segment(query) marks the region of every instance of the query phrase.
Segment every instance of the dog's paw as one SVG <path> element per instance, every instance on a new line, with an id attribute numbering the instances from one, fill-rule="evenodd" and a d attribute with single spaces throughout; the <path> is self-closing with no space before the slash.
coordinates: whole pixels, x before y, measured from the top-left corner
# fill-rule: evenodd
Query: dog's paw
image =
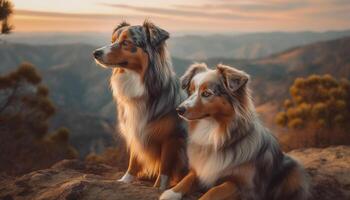
<path id="1" fill-rule="evenodd" d="M 160 200 L 181 200 L 182 198 L 182 194 L 177 192 L 175 192 L 171 189 L 164 191 L 161 195 L 159 199 Z"/>
<path id="2" fill-rule="evenodd" d="M 135 177 L 127 172 L 122 176 L 124 177 L 122 177 L 117 181 L 120 182 L 127 183 L 131 183 L 135 178 Z"/>

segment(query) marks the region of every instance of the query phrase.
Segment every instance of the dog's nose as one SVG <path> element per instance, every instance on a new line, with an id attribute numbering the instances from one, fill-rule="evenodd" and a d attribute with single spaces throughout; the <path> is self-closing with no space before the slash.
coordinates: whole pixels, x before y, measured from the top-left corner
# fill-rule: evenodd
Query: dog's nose
<path id="1" fill-rule="evenodd" d="M 102 57 L 103 53 L 103 51 L 101 50 L 95 50 L 93 53 L 93 55 L 96 59 Z"/>
<path id="2" fill-rule="evenodd" d="M 179 115 L 183 115 L 186 111 L 186 108 L 182 106 L 180 108 L 179 106 L 176 110 Z"/>

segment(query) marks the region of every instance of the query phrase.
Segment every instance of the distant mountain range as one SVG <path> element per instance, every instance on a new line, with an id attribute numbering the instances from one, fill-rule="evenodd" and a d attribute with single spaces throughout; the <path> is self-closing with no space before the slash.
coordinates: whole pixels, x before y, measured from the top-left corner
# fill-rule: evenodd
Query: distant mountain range
<path id="1" fill-rule="evenodd" d="M 210 65 L 214 65 L 220 62 L 226 64 L 239 67 L 252 75 L 252 87 L 254 90 L 254 97 L 258 105 L 273 100 L 280 100 L 286 97 L 289 93 L 289 87 L 296 77 L 304 77 L 313 74 L 330 74 L 338 78 L 345 78 L 350 79 L 350 37 L 343 38 L 306 45 L 293 48 L 274 55 L 259 59 L 247 60 L 238 60 L 217 58 L 206 60 Z"/>
<path id="2" fill-rule="evenodd" d="M 311 43 L 339 38 L 346 36 L 350 36 L 350 30 L 344 31 L 333 31 L 320 33 L 318 32 L 295 32 L 291 33 L 285 32 L 255 33 L 245 34 L 232 36 L 222 35 L 200 36 L 190 36 L 176 37 L 169 41 L 169 46 L 174 56 L 187 59 L 204 59 L 222 57 L 220 58 L 243 59 L 253 59 L 265 57 L 285 50 L 296 46 L 309 44 Z"/>
<path id="3" fill-rule="evenodd" d="M 0 43 L 0 73 L 2 74 L 15 68 L 21 63 L 26 61 L 34 64 L 42 74 L 44 82 L 49 86 L 51 95 L 59 112 L 53 120 L 53 127 L 65 126 L 71 130 L 72 134 L 71 141 L 84 155 L 91 150 L 99 151 L 103 146 L 111 144 L 114 125 L 115 108 L 109 88 L 109 81 L 110 71 L 97 66 L 92 59 L 91 53 L 95 48 L 95 46 L 84 44 L 42 45 L 35 45 L 8 43 Z M 272 101 L 279 102 L 289 94 L 289 86 L 296 77 L 305 76 L 312 74 L 321 74 L 328 73 L 338 77 L 350 78 L 350 37 L 343 38 L 296 47 L 264 58 L 254 59 L 241 59 L 213 58 L 203 60 L 211 66 L 221 63 L 238 67 L 252 75 L 252 82 L 253 94 L 256 105 L 261 105 Z M 184 59 L 173 58 L 174 69 L 180 77 L 192 61 Z"/>
<path id="4" fill-rule="evenodd" d="M 171 53 L 175 57 L 192 60 L 201 60 L 219 57 L 223 58 L 238 59 L 252 59 L 265 57 L 288 49 L 292 47 L 309 44 L 316 42 L 340 38 L 346 36 L 350 36 L 350 30 L 345 30 L 341 31 L 315 32 L 277 32 L 255 33 L 250 33 L 231 35 L 218 34 L 216 35 L 188 35 L 171 37 L 168 42 Z M 12 42 L 36 45 L 49 45 L 66 44 L 79 43 L 88 44 L 94 46 L 101 46 L 110 41 L 110 33 L 91 33 L 17 33 L 4 37 L 7 41 Z"/>

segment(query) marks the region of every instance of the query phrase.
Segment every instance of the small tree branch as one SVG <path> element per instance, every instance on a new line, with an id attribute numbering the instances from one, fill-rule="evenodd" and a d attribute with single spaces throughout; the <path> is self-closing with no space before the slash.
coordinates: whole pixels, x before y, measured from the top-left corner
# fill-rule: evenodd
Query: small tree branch
<path id="1" fill-rule="evenodd" d="M 10 95 L 7 99 L 7 100 L 3 106 L 1 106 L 0 110 L 0 114 L 11 104 L 16 95 L 19 85 L 19 81 L 18 80 L 15 84 L 11 94 Z"/>

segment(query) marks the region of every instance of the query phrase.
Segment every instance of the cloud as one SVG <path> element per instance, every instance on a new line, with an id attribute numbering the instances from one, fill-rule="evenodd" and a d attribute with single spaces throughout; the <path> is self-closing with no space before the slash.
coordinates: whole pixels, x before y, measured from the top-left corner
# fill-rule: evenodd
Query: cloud
<path id="1" fill-rule="evenodd" d="M 133 24 L 140 24 L 145 18 L 149 18 L 159 25 L 166 28 L 171 31 L 212 32 L 272 31 L 278 30 L 287 31 L 311 30 L 345 29 L 350 27 L 350 21 L 348 20 L 350 16 L 350 0 L 233 0 L 199 0 L 186 4 L 186 0 L 176 1 L 172 1 L 178 4 L 170 3 L 149 4 L 145 7 L 140 3 L 133 1 L 124 4 L 104 3 L 96 3 L 92 0 L 90 6 L 96 10 L 76 8 L 76 13 L 72 13 L 62 12 L 58 9 L 54 12 L 47 12 L 48 9 L 36 10 L 29 10 L 30 8 L 16 10 L 14 15 L 16 30 L 56 30 L 58 27 L 75 31 L 82 30 L 88 30 L 109 31 L 115 24 L 124 19 Z M 95 13 L 80 13 L 79 12 L 89 10 Z M 74 8 L 70 10 L 74 12 Z"/>
<path id="2" fill-rule="evenodd" d="M 20 10 L 15 10 L 15 15 L 18 16 L 35 17 L 54 18 L 74 18 L 84 20 L 82 19 L 87 19 L 92 20 L 90 19 L 102 20 L 100 19 L 110 20 L 121 19 L 125 17 L 126 16 L 121 15 L 109 14 L 95 14 L 89 13 L 85 14 L 77 13 L 72 13 L 54 12 L 36 11 L 30 10 L 26 10 L 18 9 Z M 127 17 L 132 19 L 135 18 L 137 19 L 143 16 L 133 15 L 131 16 Z"/>
<path id="3" fill-rule="evenodd" d="M 287 11 L 296 10 L 302 8 L 304 8 L 310 4 L 306 1 L 298 1 L 296 0 L 294 1 L 279 3 L 272 3 L 264 2 L 266 3 L 248 4 L 244 4 L 239 6 L 239 8 L 236 7 L 236 9 L 240 9 L 246 11 L 263 11 L 267 12 L 276 11 Z"/>
<path id="4" fill-rule="evenodd" d="M 139 12 L 151 15 L 159 15 L 171 17 L 173 16 L 180 17 L 191 17 L 202 18 L 211 19 L 234 20 L 258 20 L 263 18 L 258 18 L 253 16 L 221 12 L 207 12 L 209 11 L 204 9 L 200 10 L 196 10 L 176 9 L 171 8 L 149 7 L 145 7 L 137 6 L 122 4 L 116 4 L 104 3 L 100 5 L 121 9 L 125 9 Z"/>
<path id="5" fill-rule="evenodd" d="M 271 0 L 261 1 L 237 1 L 221 0 L 223 3 L 208 3 L 200 5 L 175 5 L 173 6 L 179 9 L 194 10 L 200 10 L 207 9 L 220 11 L 225 10 L 229 10 L 233 12 L 262 12 L 266 13 L 271 12 L 290 11 L 295 10 L 306 7 L 310 5 L 308 1 L 299 0 L 289 1 L 275 1 Z"/>

